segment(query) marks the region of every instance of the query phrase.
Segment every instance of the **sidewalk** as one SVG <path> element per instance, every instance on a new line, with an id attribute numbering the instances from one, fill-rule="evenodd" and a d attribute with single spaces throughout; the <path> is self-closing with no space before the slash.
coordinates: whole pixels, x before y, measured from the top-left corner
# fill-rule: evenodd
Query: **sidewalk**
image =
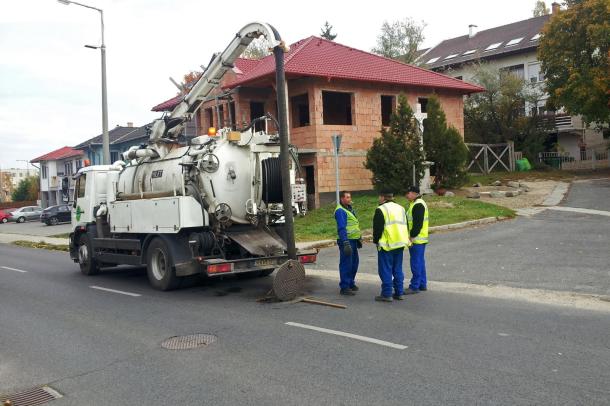
<path id="1" fill-rule="evenodd" d="M 33 235 L 14 234 L 0 233 L 0 243 L 12 243 L 16 241 L 42 242 L 49 244 L 60 245 L 69 245 L 69 239 L 48 237 Z"/>

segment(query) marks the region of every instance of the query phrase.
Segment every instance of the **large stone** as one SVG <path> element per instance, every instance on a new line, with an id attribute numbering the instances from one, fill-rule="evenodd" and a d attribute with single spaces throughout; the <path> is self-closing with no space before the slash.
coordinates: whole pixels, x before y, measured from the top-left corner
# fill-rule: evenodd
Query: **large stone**
<path id="1" fill-rule="evenodd" d="M 493 198 L 498 198 L 505 197 L 507 193 L 498 191 L 493 191 L 490 193 L 490 197 Z"/>
<path id="2" fill-rule="evenodd" d="M 450 191 L 446 191 L 444 195 L 446 197 L 455 197 L 455 193 L 454 193 Z"/>
<path id="3" fill-rule="evenodd" d="M 518 182 L 513 181 L 509 181 L 507 184 L 508 187 L 514 188 L 518 188 L 520 187 L 520 183 Z"/>
<path id="4" fill-rule="evenodd" d="M 502 185 L 501 181 L 496 181 L 491 184 L 493 186 L 500 186 Z"/>
<path id="5" fill-rule="evenodd" d="M 467 198 L 475 199 L 479 199 L 480 197 L 480 193 L 476 192 L 470 192 L 467 196 Z"/>
<path id="6" fill-rule="evenodd" d="M 474 184 L 473 183 L 473 187 L 482 187 L 482 184 L 478 182 Z"/>
<path id="7" fill-rule="evenodd" d="M 514 197 L 518 195 L 518 192 L 514 191 L 508 191 L 504 193 L 505 197 Z"/>
<path id="8" fill-rule="evenodd" d="M 519 186 L 523 188 L 529 188 L 529 186 L 522 182 L 519 182 Z"/>

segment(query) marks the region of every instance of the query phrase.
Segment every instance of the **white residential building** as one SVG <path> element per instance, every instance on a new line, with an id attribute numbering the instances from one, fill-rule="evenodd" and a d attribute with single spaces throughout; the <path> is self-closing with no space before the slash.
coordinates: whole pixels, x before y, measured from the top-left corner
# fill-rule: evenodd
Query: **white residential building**
<path id="1" fill-rule="evenodd" d="M 40 163 L 40 193 L 41 207 L 45 208 L 51 206 L 69 202 L 72 198 L 74 189 L 74 181 L 72 177 L 83 165 L 83 151 L 74 149 L 67 146 L 51 152 L 30 161 L 32 163 Z"/>

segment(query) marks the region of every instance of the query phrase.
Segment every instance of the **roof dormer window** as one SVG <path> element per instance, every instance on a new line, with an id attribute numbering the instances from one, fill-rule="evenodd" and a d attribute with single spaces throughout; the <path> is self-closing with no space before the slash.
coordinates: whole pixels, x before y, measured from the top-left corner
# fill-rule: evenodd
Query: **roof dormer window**
<path id="1" fill-rule="evenodd" d="M 499 43 L 494 43 L 488 46 L 485 50 L 485 51 L 489 51 L 497 49 L 502 43 L 503 42 L 497 42 Z"/>
<path id="2" fill-rule="evenodd" d="M 530 39 L 530 41 L 535 41 L 539 40 L 539 39 L 541 35 L 539 32 L 538 34 L 537 34 Z"/>
<path id="3" fill-rule="evenodd" d="M 436 62 L 437 60 L 438 62 L 439 57 L 434 57 L 436 58 L 433 58 L 427 61 L 427 64 L 431 64 Z"/>
<path id="4" fill-rule="evenodd" d="M 446 60 L 454 58 L 458 56 L 458 54 L 452 54 L 448 55 L 448 56 L 444 58 Z"/>
<path id="5" fill-rule="evenodd" d="M 520 43 L 523 39 L 523 37 L 519 38 L 518 38 L 510 40 L 505 46 L 505 47 L 509 47 L 514 46 Z"/>
<path id="6" fill-rule="evenodd" d="M 476 52 L 476 49 L 472 49 L 474 50 L 469 50 L 463 53 L 462 55 L 465 56 L 463 55 L 468 55 L 472 54 Z"/>

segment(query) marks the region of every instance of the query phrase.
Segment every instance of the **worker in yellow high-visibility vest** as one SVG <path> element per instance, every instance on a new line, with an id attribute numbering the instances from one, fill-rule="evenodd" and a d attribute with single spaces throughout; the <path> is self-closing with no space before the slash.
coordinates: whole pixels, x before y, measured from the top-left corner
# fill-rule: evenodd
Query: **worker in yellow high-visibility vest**
<path id="1" fill-rule="evenodd" d="M 359 289 L 355 283 L 355 279 L 359 264 L 358 248 L 362 248 L 361 232 L 356 214 L 352 206 L 352 200 L 351 193 L 346 191 L 340 191 L 340 203 L 336 208 L 334 213 L 337 226 L 337 242 L 339 249 L 339 267 L 340 281 L 339 286 L 341 295 L 353 296 Z"/>
<path id="2" fill-rule="evenodd" d="M 410 186 L 407 191 L 406 196 L 409 202 L 407 211 L 407 215 L 409 234 L 409 239 L 412 244 L 409 248 L 412 277 L 408 289 L 404 292 L 408 294 L 416 293 L 427 290 L 427 280 L 425 260 L 425 250 L 429 240 L 428 236 L 429 216 L 428 206 L 421 196 L 419 187 L 415 186 Z"/>
<path id="3" fill-rule="evenodd" d="M 373 223 L 373 242 L 377 245 L 378 255 L 378 270 L 381 281 L 381 294 L 375 297 L 375 301 L 390 302 L 394 300 L 403 300 L 404 288 L 404 275 L 402 267 L 404 249 L 409 243 L 407 222 L 405 209 L 393 201 L 393 193 L 386 191 L 381 191 L 379 198 L 379 205 L 374 214 Z"/>

